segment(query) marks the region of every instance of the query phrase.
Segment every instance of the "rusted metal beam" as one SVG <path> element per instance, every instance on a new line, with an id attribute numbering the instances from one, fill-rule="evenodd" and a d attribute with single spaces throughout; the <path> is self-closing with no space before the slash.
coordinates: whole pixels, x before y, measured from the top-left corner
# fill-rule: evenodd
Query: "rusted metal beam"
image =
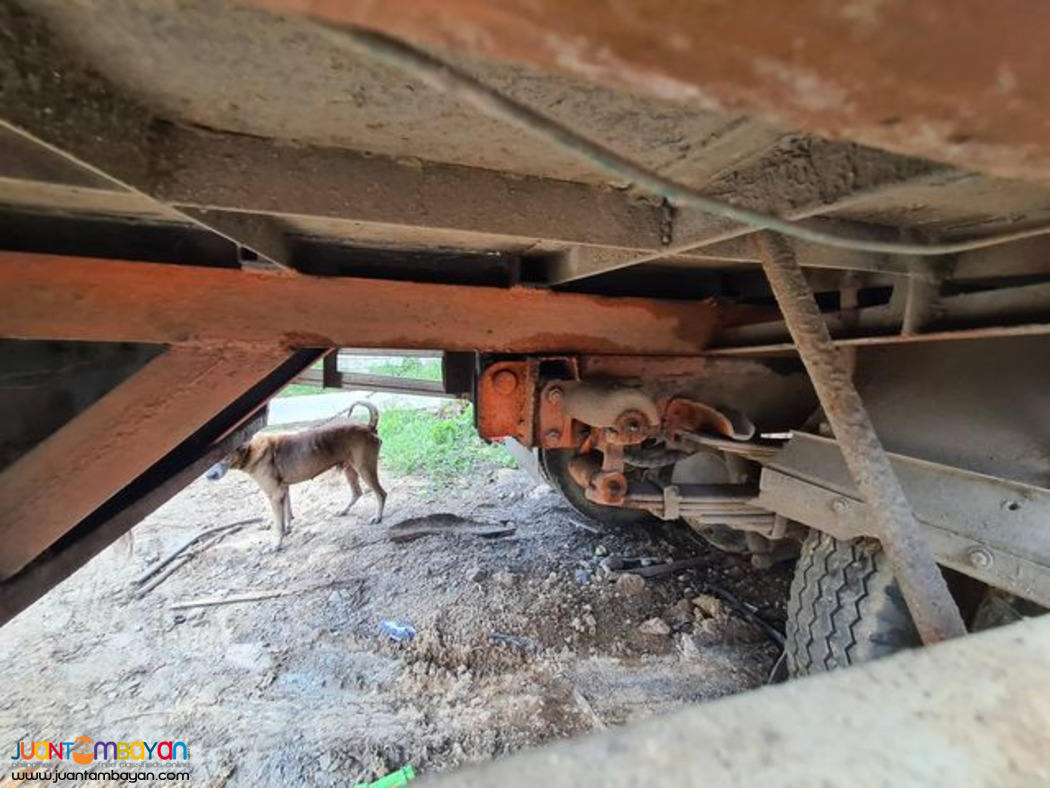
<path id="1" fill-rule="evenodd" d="M 866 201 L 884 200 L 895 192 L 919 184 L 943 183 L 975 177 L 919 160 L 897 157 L 862 147 L 822 141 L 804 140 L 805 145 L 796 145 L 805 155 L 790 147 L 776 151 L 750 168 L 703 187 L 706 194 L 722 197 L 735 204 L 797 220 L 810 219 L 844 209 L 861 210 Z M 562 255 L 548 269 L 547 283 L 561 284 L 672 256 L 703 252 L 710 246 L 746 237 L 756 228 L 691 209 L 676 212 L 668 230 L 668 242 L 664 248 L 639 254 L 621 250 L 594 250 L 590 254 Z M 913 261 L 911 270 L 906 259 L 864 252 L 834 249 L 798 242 L 806 266 L 906 274 L 932 267 L 930 261 Z M 824 219 L 829 228 L 845 229 L 854 237 L 874 236 L 882 228 Z M 753 252 L 740 256 L 756 262 Z"/>
<path id="2" fill-rule="evenodd" d="M 277 348 L 251 350 L 174 347 L 163 353 L 9 466 L 0 476 L 0 540 L 5 545 L 0 555 L 0 580 L 9 578 L 158 460 L 287 359 L 289 351 Z"/>
<path id="3" fill-rule="evenodd" d="M 0 312 L 0 338 L 73 339 L 274 348 L 357 346 L 517 352 L 556 352 L 692 355 L 706 347 L 718 325 L 735 320 L 734 309 L 713 304 L 633 298 L 611 298 L 519 288 L 502 289 L 343 278 L 324 278 L 44 255 L 1 253 L 0 258 L 0 292 L 5 293 L 5 307 Z"/>
<path id="4" fill-rule="evenodd" d="M 1019 179 L 1050 181 L 1050 135 L 1044 122 L 1050 107 L 1050 85 L 1045 78 L 1045 32 L 1050 26 L 1050 6 L 1030 0 L 935 0 L 921 4 L 899 3 L 856 6 L 810 0 L 772 5 L 762 0 L 674 2 L 627 0 L 596 9 L 591 0 L 510 0 L 498 4 L 459 0 L 435 4 L 400 0 L 378 3 L 355 0 L 255 0 L 255 4 L 277 11 L 307 14 L 330 22 L 355 24 L 428 43 L 597 80 L 666 98 L 768 119 L 776 124 Z"/>
<path id="5" fill-rule="evenodd" d="M 920 533 L 917 521 L 853 383 L 851 375 L 833 342 L 814 298 L 791 250 L 781 237 L 770 233 L 760 233 L 754 237 L 770 284 L 853 478 L 874 517 L 879 537 L 923 643 L 929 644 L 965 634 L 966 630 L 959 611 L 935 562 L 932 551 Z"/>
<path id="6" fill-rule="evenodd" d="M 660 250 L 663 218 L 659 202 L 585 184 L 530 176 L 514 176 L 483 169 L 415 160 L 409 161 L 322 146 L 291 146 L 245 136 L 169 127 L 153 136 L 149 155 L 154 164 L 149 190 L 161 200 L 187 210 L 251 212 L 289 218 L 371 223 L 391 227 L 401 226 L 503 239 L 504 247 L 512 238 L 525 248 L 540 239 L 556 242 Z"/>

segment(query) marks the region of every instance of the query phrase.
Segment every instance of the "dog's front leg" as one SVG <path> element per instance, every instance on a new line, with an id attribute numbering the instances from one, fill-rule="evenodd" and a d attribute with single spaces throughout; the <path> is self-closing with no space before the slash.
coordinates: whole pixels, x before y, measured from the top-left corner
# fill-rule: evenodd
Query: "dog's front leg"
<path id="1" fill-rule="evenodd" d="M 287 531 L 286 516 L 290 508 L 288 490 L 287 486 L 282 486 L 268 493 L 274 517 L 275 540 L 272 546 L 272 551 L 280 551 L 282 544 L 283 538 Z"/>

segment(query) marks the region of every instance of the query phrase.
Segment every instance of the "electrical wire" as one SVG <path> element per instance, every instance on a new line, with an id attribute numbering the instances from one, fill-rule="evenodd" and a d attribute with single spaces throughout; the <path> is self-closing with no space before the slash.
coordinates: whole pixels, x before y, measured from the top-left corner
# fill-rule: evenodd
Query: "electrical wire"
<path id="1" fill-rule="evenodd" d="M 819 245 L 872 253 L 923 256 L 948 255 L 990 247 L 1050 233 L 1050 225 L 957 242 L 915 243 L 863 239 L 813 228 L 769 214 L 738 207 L 671 180 L 587 138 L 566 126 L 506 96 L 453 66 L 400 40 L 376 32 L 316 25 L 326 38 L 340 46 L 347 46 L 412 76 L 436 89 L 464 100 L 485 114 L 511 123 L 564 151 L 610 177 L 627 181 L 642 190 L 661 196 L 676 205 L 691 207 L 703 212 Z"/>

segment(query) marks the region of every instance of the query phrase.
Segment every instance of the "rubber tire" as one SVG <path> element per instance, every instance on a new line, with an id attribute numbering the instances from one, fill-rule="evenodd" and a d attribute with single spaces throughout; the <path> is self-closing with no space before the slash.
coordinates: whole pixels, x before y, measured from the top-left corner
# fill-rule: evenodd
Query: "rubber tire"
<path id="1" fill-rule="evenodd" d="M 787 610 L 786 651 L 789 671 L 792 676 L 806 676 L 877 659 L 921 643 L 899 588 L 889 568 L 886 556 L 874 540 L 841 541 L 814 529 L 803 544 L 791 587 Z"/>
<path id="2" fill-rule="evenodd" d="M 633 527 L 661 522 L 648 511 L 605 506 L 593 502 L 586 498 L 584 490 L 570 476 L 568 466 L 575 453 L 573 449 L 539 449 L 539 464 L 541 472 L 547 481 L 573 509 L 586 517 L 603 524 L 615 527 Z"/>

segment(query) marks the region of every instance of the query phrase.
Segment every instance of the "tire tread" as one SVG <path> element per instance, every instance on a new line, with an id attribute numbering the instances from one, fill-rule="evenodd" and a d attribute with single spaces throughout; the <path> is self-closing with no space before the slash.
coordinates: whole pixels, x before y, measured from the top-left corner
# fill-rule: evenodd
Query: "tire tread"
<path id="1" fill-rule="evenodd" d="M 883 552 L 873 540 L 840 541 L 822 532 L 813 530 L 803 545 L 789 597 L 786 651 L 790 672 L 795 676 L 823 672 L 875 659 L 918 644 L 918 636 Z"/>

